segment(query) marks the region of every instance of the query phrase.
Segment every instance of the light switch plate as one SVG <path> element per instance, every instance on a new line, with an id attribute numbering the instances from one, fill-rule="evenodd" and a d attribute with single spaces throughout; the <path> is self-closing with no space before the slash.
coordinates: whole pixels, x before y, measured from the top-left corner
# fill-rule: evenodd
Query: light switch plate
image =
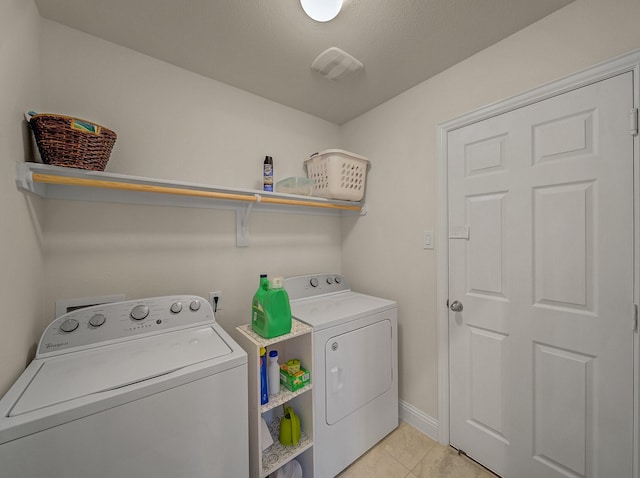
<path id="1" fill-rule="evenodd" d="M 423 248 L 426 249 L 430 249 L 430 250 L 434 249 L 433 235 L 433 231 L 424 231 L 423 238 Z"/>

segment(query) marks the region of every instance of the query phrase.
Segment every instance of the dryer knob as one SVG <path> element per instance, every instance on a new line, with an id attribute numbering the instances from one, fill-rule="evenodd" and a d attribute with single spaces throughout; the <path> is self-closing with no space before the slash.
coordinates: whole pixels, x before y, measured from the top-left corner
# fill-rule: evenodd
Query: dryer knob
<path id="1" fill-rule="evenodd" d="M 102 326 L 105 322 L 106 321 L 106 317 L 102 314 L 97 313 L 99 314 L 94 314 L 89 320 L 89 324 L 94 327 L 98 327 Z"/>
<path id="2" fill-rule="evenodd" d="M 60 330 L 64 332 L 68 333 L 72 332 L 78 328 L 79 324 L 78 320 L 69 318 L 63 321 L 60 326 Z"/>
<path id="3" fill-rule="evenodd" d="M 336 284 L 340 284 L 342 282 L 342 278 L 340 276 L 336 276 L 335 279 L 334 278 Z"/>
<path id="4" fill-rule="evenodd" d="M 198 300 L 193 300 L 190 304 L 189 308 L 193 311 L 197 311 L 200 309 L 201 305 L 200 301 Z"/>
<path id="5" fill-rule="evenodd" d="M 326 282 L 329 285 L 333 284 L 334 280 L 332 277 L 327 277 Z"/>
<path id="6" fill-rule="evenodd" d="M 175 302 L 171 305 L 170 309 L 172 313 L 176 314 L 182 311 L 182 303 L 178 301 L 179 302 Z"/>
<path id="7" fill-rule="evenodd" d="M 130 314 L 131 318 L 138 321 L 141 320 L 145 319 L 149 314 L 149 310 L 148 306 L 144 305 L 137 305 L 132 309 Z"/>
<path id="8" fill-rule="evenodd" d="M 310 279 L 310 285 L 315 288 L 316 287 L 318 287 L 319 283 L 318 279 L 314 277 Z"/>

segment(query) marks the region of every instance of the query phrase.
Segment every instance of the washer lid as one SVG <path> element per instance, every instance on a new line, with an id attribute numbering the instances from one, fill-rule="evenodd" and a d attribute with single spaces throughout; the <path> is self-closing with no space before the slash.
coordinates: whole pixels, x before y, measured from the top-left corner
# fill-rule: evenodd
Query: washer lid
<path id="1" fill-rule="evenodd" d="M 9 416 L 16 416 L 73 399 L 119 388 L 169 373 L 194 364 L 229 354 L 232 350 L 211 326 L 206 328 L 188 329 L 97 348 L 80 352 L 66 354 L 43 360 L 41 366 L 24 392 L 11 410 Z"/>
<path id="2" fill-rule="evenodd" d="M 312 326 L 315 330 L 319 330 L 352 320 L 396 307 L 396 302 L 351 291 L 347 291 L 291 301 L 291 309 L 293 317 Z"/>

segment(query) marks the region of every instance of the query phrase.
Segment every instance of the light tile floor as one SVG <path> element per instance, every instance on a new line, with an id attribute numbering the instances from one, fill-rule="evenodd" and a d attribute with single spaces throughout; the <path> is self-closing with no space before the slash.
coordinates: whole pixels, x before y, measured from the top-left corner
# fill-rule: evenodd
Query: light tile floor
<path id="1" fill-rule="evenodd" d="M 441 445 L 405 422 L 401 422 L 399 427 L 385 438 L 349 467 L 339 474 L 337 478 L 497 478 L 495 475 L 463 455 L 459 455 L 453 448 Z"/>

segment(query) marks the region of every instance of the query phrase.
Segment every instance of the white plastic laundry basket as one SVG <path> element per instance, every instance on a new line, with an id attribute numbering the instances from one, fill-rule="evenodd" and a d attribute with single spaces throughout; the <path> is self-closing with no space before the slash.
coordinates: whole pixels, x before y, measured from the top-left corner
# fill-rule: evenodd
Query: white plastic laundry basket
<path id="1" fill-rule="evenodd" d="M 313 195 L 324 198 L 355 201 L 359 201 L 364 197 L 367 170 L 369 165 L 369 160 L 360 155 L 338 149 L 330 149 L 315 154 L 305 161 L 308 177 L 315 180 Z"/>

